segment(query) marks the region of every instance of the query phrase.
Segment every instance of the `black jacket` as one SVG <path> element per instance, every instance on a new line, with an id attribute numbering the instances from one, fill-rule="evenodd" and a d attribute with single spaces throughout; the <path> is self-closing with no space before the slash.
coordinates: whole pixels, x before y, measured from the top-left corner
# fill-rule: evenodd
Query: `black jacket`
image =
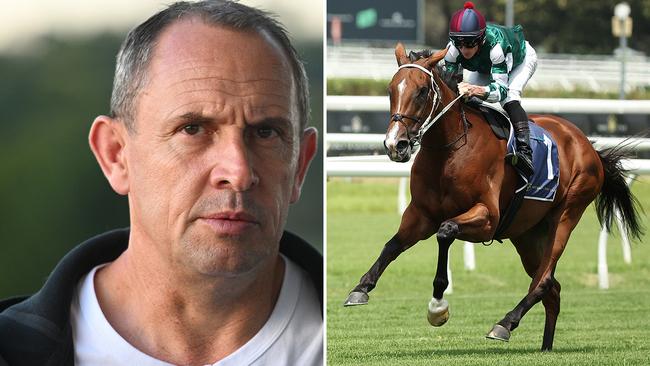
<path id="1" fill-rule="evenodd" d="M 129 229 L 120 229 L 105 233 L 90 239 L 79 245 L 67 254 L 55 268 L 42 288 L 31 297 L 15 297 L 0 302 L 0 366 L 8 365 L 15 366 L 35 366 L 74 365 L 74 352 L 71 325 L 69 319 L 71 303 L 76 287 L 81 278 L 97 265 L 113 261 L 127 248 L 129 233 Z M 280 251 L 308 272 L 319 295 L 322 309 L 323 256 L 299 237 L 285 231 L 280 244 Z"/>

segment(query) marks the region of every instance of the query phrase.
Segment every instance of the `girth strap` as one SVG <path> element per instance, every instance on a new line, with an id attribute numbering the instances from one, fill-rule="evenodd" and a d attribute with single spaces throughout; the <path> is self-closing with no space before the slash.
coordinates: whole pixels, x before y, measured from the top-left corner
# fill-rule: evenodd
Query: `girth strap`
<path id="1" fill-rule="evenodd" d="M 513 198 L 501 217 L 494 235 L 493 238 L 500 242 L 502 242 L 498 238 L 509 228 L 523 202 L 526 193 L 527 193 L 529 186 L 529 181 L 521 175 L 514 165 L 513 167 L 517 173 L 518 181 L 520 183 L 518 187 L 515 191 Z"/>

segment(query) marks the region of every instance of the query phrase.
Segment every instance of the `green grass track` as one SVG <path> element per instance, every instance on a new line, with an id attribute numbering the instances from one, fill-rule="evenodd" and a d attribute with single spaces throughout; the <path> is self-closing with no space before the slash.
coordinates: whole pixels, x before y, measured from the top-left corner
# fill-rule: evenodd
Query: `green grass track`
<path id="1" fill-rule="evenodd" d="M 397 230 L 400 220 L 397 210 L 397 179 L 331 179 L 327 185 L 327 356 L 329 365 L 582 365 L 650 365 L 650 234 L 632 245 L 632 264 L 624 264 L 619 236 L 615 232 L 608 240 L 608 259 L 611 289 L 599 290 L 597 284 L 597 245 L 599 228 L 593 207 L 589 208 L 574 232 L 556 270 L 556 277 L 562 285 L 562 306 L 555 337 L 554 350 L 548 353 L 539 352 L 543 335 L 544 313 L 542 303 L 538 304 L 525 316 L 508 343 L 488 340 L 484 337 L 493 324 L 513 308 L 526 293 L 530 281 L 509 241 L 476 247 L 476 271 L 466 271 L 463 265 L 463 243 L 456 240 L 451 249 L 453 292 L 445 297 L 450 303 L 451 319 L 441 328 L 432 328 L 426 320 L 426 307 L 431 295 L 437 252 L 435 238 L 420 242 L 403 254 L 386 269 L 375 290 L 371 292 L 369 305 L 345 308 L 341 306 L 348 293 L 378 256 L 384 244 Z M 633 191 L 645 209 L 650 212 L 650 177 L 645 176 L 633 184 Z M 648 221 L 644 214 L 641 219 L 647 229 Z"/>

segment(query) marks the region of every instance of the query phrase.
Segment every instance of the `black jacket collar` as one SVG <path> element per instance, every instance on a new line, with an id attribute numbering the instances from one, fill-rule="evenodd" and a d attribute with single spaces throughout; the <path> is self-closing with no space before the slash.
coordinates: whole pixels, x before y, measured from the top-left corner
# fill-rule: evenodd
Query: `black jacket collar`
<path id="1" fill-rule="evenodd" d="M 76 286 L 82 277 L 97 265 L 113 261 L 127 248 L 129 233 L 129 229 L 120 229 L 105 233 L 90 239 L 76 247 L 63 258 L 51 273 L 44 286 L 36 293 L 30 297 L 19 297 L 0 301 L 0 366 L 8 363 L 13 366 L 26 365 L 72 365 L 74 357 L 71 329 L 69 318 L 70 307 Z M 304 269 L 312 279 L 321 303 L 321 312 L 323 304 L 323 256 L 298 236 L 285 231 L 280 244 L 280 252 Z"/>

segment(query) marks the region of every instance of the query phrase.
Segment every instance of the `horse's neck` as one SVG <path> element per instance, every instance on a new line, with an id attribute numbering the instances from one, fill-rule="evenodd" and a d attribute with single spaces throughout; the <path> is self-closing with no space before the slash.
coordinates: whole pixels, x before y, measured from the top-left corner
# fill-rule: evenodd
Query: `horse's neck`
<path id="1" fill-rule="evenodd" d="M 502 150 L 505 154 L 505 142 L 499 140 L 495 137 L 483 115 L 478 111 L 463 105 L 460 99 L 449 109 L 423 137 L 422 144 L 427 153 L 435 154 L 437 159 L 449 160 L 459 158 L 465 159 L 467 155 L 475 155 L 474 160 L 482 160 L 487 157 L 483 153 L 489 151 L 495 154 Z M 456 98 L 448 88 L 442 92 L 443 100 L 436 114 Z M 493 157 L 489 156 L 487 161 L 491 161 Z M 488 165 L 486 161 L 485 169 L 489 169 Z M 441 86 L 442 90 L 447 86 Z"/>
<path id="2" fill-rule="evenodd" d="M 453 143 L 457 139 L 464 134 L 464 129 L 462 116 L 461 101 L 456 101 L 452 107 L 443 115 L 439 119 L 435 124 L 423 137 L 422 142 L 423 146 L 429 146 L 437 148 L 442 148 Z M 437 80 L 441 94 L 441 101 L 432 118 L 442 111 L 448 105 L 456 98 L 448 87 L 438 78 Z"/>

